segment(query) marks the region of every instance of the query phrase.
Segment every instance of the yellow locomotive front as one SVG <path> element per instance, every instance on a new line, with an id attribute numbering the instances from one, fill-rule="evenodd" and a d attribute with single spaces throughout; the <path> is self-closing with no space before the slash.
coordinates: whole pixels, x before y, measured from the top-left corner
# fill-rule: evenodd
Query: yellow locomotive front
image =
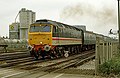
<path id="1" fill-rule="evenodd" d="M 52 25 L 50 24 L 39 22 L 41 23 L 34 23 L 30 25 L 29 31 L 28 36 L 29 34 L 28 39 L 29 44 L 31 47 L 31 52 L 30 50 L 31 55 L 33 55 L 37 60 L 39 56 L 40 55 L 44 57 L 45 53 L 46 50 L 47 52 L 51 49 L 52 41 Z"/>

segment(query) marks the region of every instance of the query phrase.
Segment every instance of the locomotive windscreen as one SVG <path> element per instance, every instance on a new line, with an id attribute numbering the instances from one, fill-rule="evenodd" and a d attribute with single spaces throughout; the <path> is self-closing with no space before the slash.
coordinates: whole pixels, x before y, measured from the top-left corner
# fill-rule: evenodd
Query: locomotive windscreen
<path id="1" fill-rule="evenodd" d="M 44 26 L 30 26 L 30 32 L 51 32 L 51 26 L 46 25 Z"/>

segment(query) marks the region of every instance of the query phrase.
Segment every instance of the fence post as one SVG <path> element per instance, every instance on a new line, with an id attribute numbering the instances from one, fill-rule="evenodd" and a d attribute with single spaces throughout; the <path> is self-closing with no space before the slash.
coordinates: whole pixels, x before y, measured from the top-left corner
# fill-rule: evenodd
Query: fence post
<path id="1" fill-rule="evenodd" d="M 100 60 L 100 64 L 103 64 L 104 60 L 104 55 L 103 57 L 104 53 L 103 49 L 104 45 L 103 47 L 104 39 L 100 38 L 98 39 L 100 39 L 99 42 L 99 52 Z"/>
<path id="2" fill-rule="evenodd" d="M 96 54 L 95 59 L 95 74 L 97 75 L 99 71 L 99 66 L 100 60 L 99 51 L 100 53 L 99 48 L 99 40 L 100 42 L 99 37 L 96 37 L 96 49 L 95 56 Z"/>

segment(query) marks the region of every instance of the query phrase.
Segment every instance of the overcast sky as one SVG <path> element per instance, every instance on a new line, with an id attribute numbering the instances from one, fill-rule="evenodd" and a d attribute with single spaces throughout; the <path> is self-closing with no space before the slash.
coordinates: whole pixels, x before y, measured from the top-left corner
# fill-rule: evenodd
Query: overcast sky
<path id="1" fill-rule="evenodd" d="M 110 29 L 117 30 L 117 0 L 0 0 L 0 32 L 0 36 L 9 36 L 9 25 L 15 21 L 15 18 L 17 14 L 21 8 L 25 8 L 32 11 L 36 12 L 36 19 L 49 19 L 62 22 L 71 25 L 86 25 L 87 30 L 99 33 L 106 35 L 108 34 L 108 32 Z"/>

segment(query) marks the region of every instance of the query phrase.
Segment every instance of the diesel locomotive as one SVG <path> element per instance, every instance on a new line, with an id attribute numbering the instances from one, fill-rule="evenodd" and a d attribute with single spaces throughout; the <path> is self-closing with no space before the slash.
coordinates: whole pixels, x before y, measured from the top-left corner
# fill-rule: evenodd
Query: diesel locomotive
<path id="1" fill-rule="evenodd" d="M 28 42 L 30 46 L 29 45 L 30 53 L 33 56 L 37 59 L 38 59 L 40 55 L 43 59 L 44 58 L 47 56 L 51 58 L 56 57 L 63 56 L 67 57 L 72 54 L 75 54 L 80 52 L 84 49 L 88 48 L 89 46 L 87 44 L 83 46 L 84 42 L 84 32 L 83 30 L 70 25 L 65 24 L 58 22 L 50 20 L 44 19 L 40 19 L 42 20 L 38 20 L 34 23 L 30 25 L 28 36 Z M 87 35 L 86 33 L 85 35 Z"/>

